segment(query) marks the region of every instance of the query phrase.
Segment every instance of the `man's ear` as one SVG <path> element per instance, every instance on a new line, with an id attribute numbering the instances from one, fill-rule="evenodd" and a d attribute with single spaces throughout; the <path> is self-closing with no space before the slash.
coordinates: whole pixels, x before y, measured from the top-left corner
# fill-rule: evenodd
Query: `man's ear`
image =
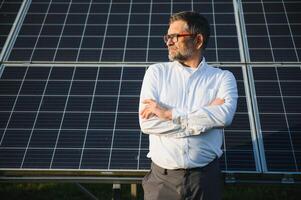
<path id="1" fill-rule="evenodd" d="M 204 38 L 202 34 L 197 34 L 195 38 L 195 42 L 197 49 L 201 49 L 204 43 Z"/>

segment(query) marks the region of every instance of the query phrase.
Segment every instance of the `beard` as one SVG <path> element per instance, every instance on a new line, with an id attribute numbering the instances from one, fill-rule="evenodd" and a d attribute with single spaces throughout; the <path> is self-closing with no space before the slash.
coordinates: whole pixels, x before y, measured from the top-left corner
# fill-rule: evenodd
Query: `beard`
<path id="1" fill-rule="evenodd" d="M 181 50 L 177 49 L 179 48 L 172 47 L 168 48 L 168 57 L 170 61 L 179 61 L 181 62 L 189 60 L 193 55 L 194 53 L 193 46 L 191 45 L 186 46 Z"/>
<path id="2" fill-rule="evenodd" d="M 170 61 L 185 61 L 191 58 L 192 56 L 192 50 L 188 50 L 184 52 L 180 52 L 178 51 L 173 54 L 170 51 L 168 57 Z"/>

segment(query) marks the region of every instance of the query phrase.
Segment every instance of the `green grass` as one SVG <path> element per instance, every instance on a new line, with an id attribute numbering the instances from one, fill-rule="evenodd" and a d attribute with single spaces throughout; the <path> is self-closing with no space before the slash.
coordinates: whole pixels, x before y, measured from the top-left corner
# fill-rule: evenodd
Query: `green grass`
<path id="1" fill-rule="evenodd" d="M 0 199 L 3 200 L 51 200 L 65 200 L 69 199 L 76 200 L 87 200 L 90 198 L 80 190 L 75 184 L 69 183 L 0 183 Z M 284 184 L 280 185 L 268 185 L 254 184 L 252 185 L 227 185 L 224 187 L 223 200 L 235 200 L 239 199 L 246 200 L 295 200 L 300 199 L 301 193 L 301 185 L 288 185 Z M 112 184 L 81 184 L 100 200 L 112 200 Z M 121 200 L 130 200 L 130 185 L 121 185 Z M 140 184 L 138 186 L 138 200 L 143 200 L 143 192 Z"/>
<path id="2" fill-rule="evenodd" d="M 223 200 L 234 200 L 238 199 L 249 200 L 255 200 L 253 199 L 260 200 L 295 200 L 300 199 L 301 191 L 301 185 L 289 185 L 285 184 L 277 185 L 266 185 L 259 184 L 255 185 L 227 185 L 224 189 L 223 198 L 224 196 Z"/>

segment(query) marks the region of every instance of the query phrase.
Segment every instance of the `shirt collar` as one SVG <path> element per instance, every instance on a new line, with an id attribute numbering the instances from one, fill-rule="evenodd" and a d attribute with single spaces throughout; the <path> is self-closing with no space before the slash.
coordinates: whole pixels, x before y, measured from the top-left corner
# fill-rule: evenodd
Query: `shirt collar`
<path id="1" fill-rule="evenodd" d="M 207 63 L 205 59 L 205 57 L 203 57 L 201 62 L 199 64 L 196 71 L 194 73 L 196 72 L 201 73 L 199 72 L 204 72 L 207 67 Z M 188 67 L 183 66 L 179 61 L 174 61 L 174 64 L 180 68 L 182 70 L 186 70 L 184 69 Z"/>

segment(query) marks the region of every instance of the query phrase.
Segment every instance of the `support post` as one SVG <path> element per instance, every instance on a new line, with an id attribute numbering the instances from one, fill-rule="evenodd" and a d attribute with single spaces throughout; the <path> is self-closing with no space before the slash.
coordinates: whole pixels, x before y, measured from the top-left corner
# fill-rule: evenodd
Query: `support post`
<path id="1" fill-rule="evenodd" d="M 131 200 L 137 200 L 137 184 L 131 184 Z"/>
<path id="2" fill-rule="evenodd" d="M 120 200 L 121 198 L 121 185 L 119 184 L 113 184 L 113 196 L 112 200 Z"/>
<path id="3" fill-rule="evenodd" d="M 83 193 L 84 193 L 92 200 L 97 200 L 99 199 L 95 196 L 87 189 L 79 183 L 75 183 Z"/>

